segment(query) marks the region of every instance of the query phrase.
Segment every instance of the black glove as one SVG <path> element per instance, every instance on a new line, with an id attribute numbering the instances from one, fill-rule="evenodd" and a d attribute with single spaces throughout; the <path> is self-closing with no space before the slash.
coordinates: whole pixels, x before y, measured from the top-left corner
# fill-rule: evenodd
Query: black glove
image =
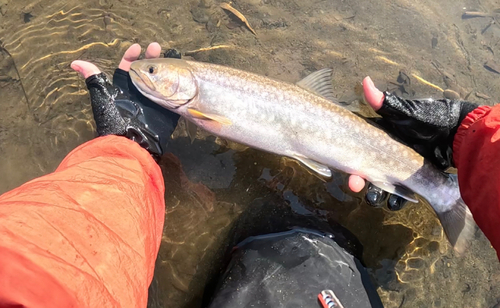
<path id="1" fill-rule="evenodd" d="M 383 117 L 370 119 L 403 143 L 411 147 L 441 170 L 454 166 L 452 151 L 454 138 L 459 126 L 468 113 L 480 106 L 476 104 L 459 100 L 442 99 L 438 100 L 429 99 L 421 100 L 407 100 L 396 96 L 386 91 L 384 94 L 385 98 L 381 108 L 376 112 Z M 366 195 L 366 201 L 373 206 L 379 206 L 387 199 L 388 207 L 393 210 L 397 210 L 403 207 L 406 201 L 400 197 L 390 195 L 370 183 Z"/>
<path id="2" fill-rule="evenodd" d="M 129 73 L 120 69 L 116 69 L 113 76 L 113 86 L 103 73 L 91 76 L 86 79 L 86 84 L 90 93 L 92 109 L 97 128 L 97 132 L 99 136 L 111 135 L 117 135 L 124 136 L 138 143 L 144 148 L 150 152 L 153 157 L 157 160 L 163 155 L 171 135 L 175 129 L 180 116 L 156 104 L 145 97 L 135 88 L 130 78 Z M 180 58 L 180 55 L 176 52 L 168 51 L 164 56 Z"/>

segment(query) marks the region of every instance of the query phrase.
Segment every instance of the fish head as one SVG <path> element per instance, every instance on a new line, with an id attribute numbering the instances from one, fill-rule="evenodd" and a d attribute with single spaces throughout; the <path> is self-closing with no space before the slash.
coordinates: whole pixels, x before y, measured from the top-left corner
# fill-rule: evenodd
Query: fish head
<path id="1" fill-rule="evenodd" d="M 149 59 L 134 61 L 131 65 L 129 74 L 133 83 L 140 92 L 145 96 L 156 103 L 170 110 L 176 109 L 190 102 L 198 94 L 198 85 L 189 65 L 185 60 L 170 58 L 158 58 L 156 59 Z"/>

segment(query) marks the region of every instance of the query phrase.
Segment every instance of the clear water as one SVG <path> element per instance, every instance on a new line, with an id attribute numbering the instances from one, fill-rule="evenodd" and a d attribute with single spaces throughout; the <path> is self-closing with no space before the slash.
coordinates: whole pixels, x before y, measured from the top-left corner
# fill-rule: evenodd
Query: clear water
<path id="1" fill-rule="evenodd" d="M 359 98 L 359 84 L 364 76 L 370 75 L 380 88 L 389 89 L 408 97 L 443 97 L 442 91 L 416 80 L 416 75 L 443 89 L 450 89 L 462 96 L 482 104 L 494 104 L 500 95 L 499 75 L 485 69 L 484 63 L 498 61 L 500 38 L 499 20 L 492 17 L 461 18 L 465 10 L 474 10 L 489 13 L 500 6 L 495 0 L 442 1 L 280 0 L 238 0 L 232 4 L 245 15 L 256 32 L 256 36 L 229 18 L 214 0 L 121 1 L 117 0 L 76 1 L 72 0 L 0 0 L 0 89 L 2 109 L 0 116 L 0 193 L 9 190 L 31 179 L 53 171 L 67 152 L 95 136 L 89 101 L 84 83 L 68 66 L 75 59 L 91 60 L 110 74 L 124 52 L 135 41 L 145 46 L 152 41 L 158 41 L 164 49 L 175 48 L 183 52 L 219 45 L 230 46 L 194 54 L 196 60 L 222 64 L 293 82 L 315 70 L 327 67 L 333 67 L 335 88 L 339 99 L 350 101 Z M 448 247 L 439 223 L 427 205 L 412 205 L 397 213 L 367 207 L 360 196 L 347 192 L 345 175 L 337 173 L 330 182 L 324 182 L 291 160 L 225 142 L 201 133 L 192 145 L 181 124 L 162 164 L 167 190 L 165 231 L 150 295 L 150 307 L 199 307 L 204 287 L 218 267 L 230 242 L 232 225 L 246 214 L 266 210 L 274 211 L 275 218 L 287 211 L 304 218 L 315 216 L 323 221 L 344 226 L 356 236 L 364 248 L 362 259 L 368 267 L 386 307 L 498 307 L 500 300 L 500 265 L 493 250 L 481 232 L 467 253 L 460 258 Z M 262 220 L 250 225 L 247 233 L 260 233 Z"/>

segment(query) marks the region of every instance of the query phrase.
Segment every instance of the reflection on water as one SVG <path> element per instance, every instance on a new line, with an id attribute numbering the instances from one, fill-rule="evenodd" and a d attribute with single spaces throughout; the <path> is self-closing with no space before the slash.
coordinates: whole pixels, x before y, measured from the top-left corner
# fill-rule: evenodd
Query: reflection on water
<path id="1" fill-rule="evenodd" d="M 497 52 L 500 39 L 499 17 L 492 12 L 500 6 L 495 0 L 429 1 L 375 1 L 343 0 L 325 1 L 237 0 L 232 5 L 245 15 L 257 35 L 237 23 L 213 0 L 130 1 L 104 0 L 83 1 L 65 0 L 0 0 L 0 86 L 3 110 L 0 114 L 1 192 L 5 191 L 39 175 L 52 171 L 70 150 L 93 137 L 93 121 L 84 83 L 68 66 L 71 61 L 77 59 L 91 60 L 110 74 L 127 47 L 135 41 L 144 45 L 156 40 L 165 48 L 176 48 L 184 52 L 222 44 L 227 47 L 193 53 L 193 59 L 228 65 L 292 82 L 317 69 L 333 66 L 335 88 L 339 99 L 349 101 L 359 98 L 359 82 L 369 74 L 380 88 L 392 90 L 403 96 L 463 97 L 484 104 L 493 104 L 500 95 Z M 224 141 L 200 134 L 192 145 L 180 126 L 162 164 L 165 176 L 167 212 L 163 239 L 151 292 L 150 307 L 200 307 L 205 286 L 224 263 L 224 254 L 235 242 L 249 235 L 275 231 L 288 225 L 307 224 L 337 230 L 342 226 L 353 234 L 345 239 L 345 246 L 360 256 L 369 269 L 386 307 L 494 307 L 500 300 L 500 266 L 493 251 L 481 232 L 466 255 L 458 258 L 448 247 L 440 225 L 428 205 L 412 205 L 397 213 L 367 207 L 359 196 L 347 193 L 345 175 L 336 173 L 331 181 L 325 183 L 293 161 L 255 150 L 225 145 Z M 484 12 L 483 17 L 461 19 L 465 9 Z"/>

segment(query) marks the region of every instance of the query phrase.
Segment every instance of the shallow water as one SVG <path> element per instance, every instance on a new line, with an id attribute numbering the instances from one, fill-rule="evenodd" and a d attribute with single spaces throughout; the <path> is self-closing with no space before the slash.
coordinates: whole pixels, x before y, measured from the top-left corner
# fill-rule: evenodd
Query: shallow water
<path id="1" fill-rule="evenodd" d="M 497 1 L 372 1 L 238 0 L 232 4 L 245 15 L 256 32 L 257 36 L 230 19 L 215 0 L 122 1 L 116 0 L 75 1 L 71 0 L 0 0 L 0 89 L 3 111 L 0 115 L 0 175 L 0 193 L 9 190 L 33 178 L 53 171 L 68 151 L 94 137 L 94 125 L 84 82 L 68 66 L 75 59 L 91 60 L 109 73 L 115 68 L 122 54 L 133 42 L 140 42 L 144 48 L 150 41 L 158 41 L 164 49 L 175 48 L 184 53 L 204 47 L 223 45 L 228 47 L 194 53 L 195 60 L 222 64 L 266 75 L 281 80 L 294 82 L 311 72 L 326 67 L 334 67 L 334 85 L 339 99 L 349 101 L 359 99 L 359 83 L 368 74 L 381 89 L 389 89 L 407 97 L 443 97 L 442 89 L 452 89 L 462 97 L 483 104 L 494 104 L 500 95 L 499 75 L 484 67 L 485 62 L 499 63 L 500 26 L 490 17 L 462 19 L 464 10 L 475 10 L 489 13 L 500 6 Z M 497 307 L 500 302 L 500 265 L 493 250 L 480 231 L 475 242 L 463 257 L 458 257 L 447 245 L 440 225 L 428 205 L 412 205 L 396 213 L 371 208 L 365 204 L 360 196 L 347 192 L 345 175 L 336 173 L 331 181 L 324 182 L 291 160 L 224 142 L 201 132 L 192 145 L 181 124 L 162 163 L 165 176 L 167 213 L 164 236 L 150 293 L 150 307 L 199 307 L 205 285 L 222 264 L 224 253 L 233 242 L 249 235 L 275 231 L 290 224 L 316 219 L 320 222 L 346 227 L 363 245 L 362 261 L 367 265 L 386 307 Z M 234 232 L 235 221 L 244 222 L 245 229 Z M 419 76 L 435 86 L 422 83 L 414 76 Z"/>

